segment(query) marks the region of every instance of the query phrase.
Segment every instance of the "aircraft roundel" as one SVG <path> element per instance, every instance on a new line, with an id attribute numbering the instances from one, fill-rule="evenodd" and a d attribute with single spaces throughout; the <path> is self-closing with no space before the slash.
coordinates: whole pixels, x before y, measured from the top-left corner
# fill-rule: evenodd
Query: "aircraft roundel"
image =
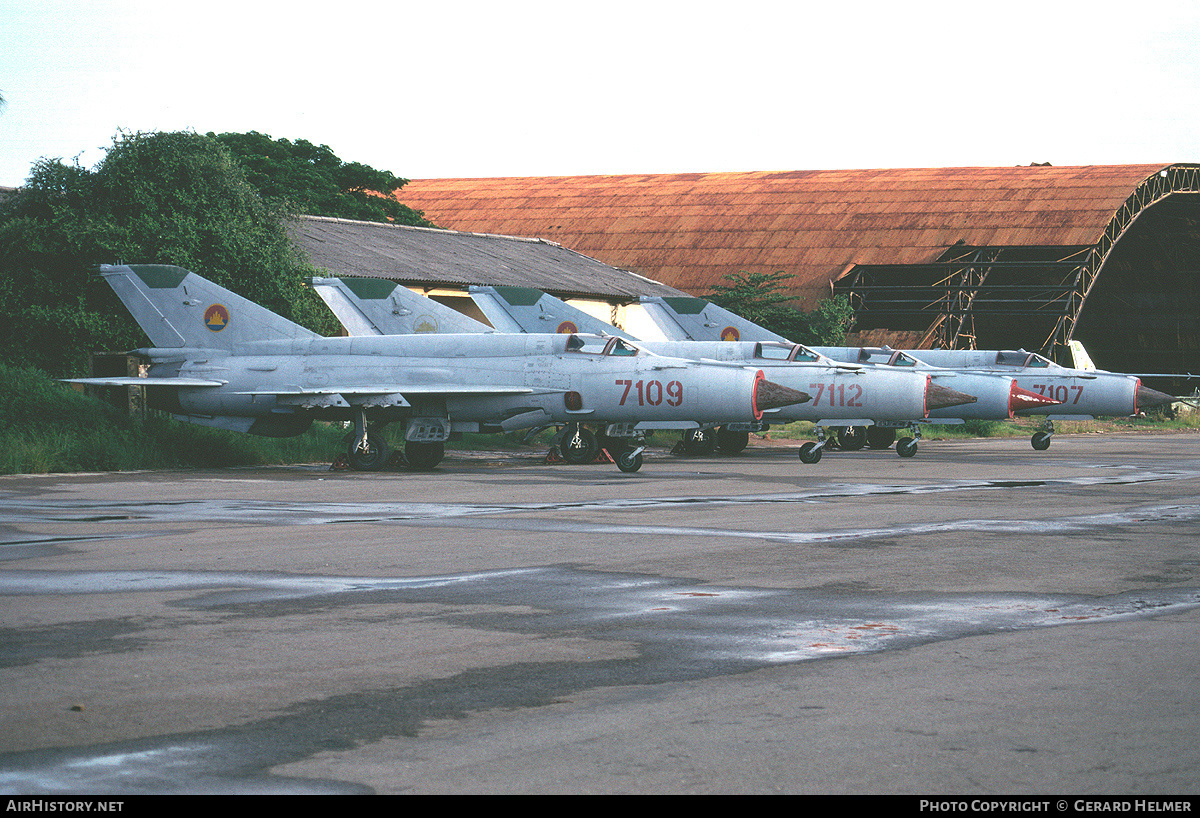
<path id="1" fill-rule="evenodd" d="M 740 333 L 734 326 L 728 326 L 721 331 L 720 335 L 721 341 L 740 341 Z"/>
<path id="2" fill-rule="evenodd" d="M 556 332 L 560 334 L 573 334 L 578 333 L 578 328 L 572 321 L 563 321 L 557 328 Z"/>
<path id="3" fill-rule="evenodd" d="M 204 314 L 204 322 L 206 327 L 212 331 L 218 332 L 224 329 L 230 320 L 230 316 L 227 308 L 220 304 L 213 304 L 207 308 Z"/>

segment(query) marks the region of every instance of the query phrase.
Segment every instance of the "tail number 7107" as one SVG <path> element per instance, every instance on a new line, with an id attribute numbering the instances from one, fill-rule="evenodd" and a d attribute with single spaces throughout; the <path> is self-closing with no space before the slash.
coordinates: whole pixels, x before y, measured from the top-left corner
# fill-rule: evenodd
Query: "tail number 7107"
<path id="1" fill-rule="evenodd" d="M 1078 404 L 1084 388 L 1082 385 L 1046 384 L 1034 384 L 1033 388 L 1038 390 L 1041 395 L 1058 401 L 1063 404 Z M 1073 401 L 1071 399 L 1073 393 Z"/>
<path id="2" fill-rule="evenodd" d="M 618 380 L 614 382 L 618 386 L 625 386 L 618 405 L 625 406 L 627 401 L 632 402 L 631 393 L 636 388 L 638 406 L 658 406 L 664 401 L 671 407 L 679 407 L 683 401 L 683 384 L 678 381 L 671 381 L 665 387 L 660 381 L 654 380 L 647 381 Z"/>

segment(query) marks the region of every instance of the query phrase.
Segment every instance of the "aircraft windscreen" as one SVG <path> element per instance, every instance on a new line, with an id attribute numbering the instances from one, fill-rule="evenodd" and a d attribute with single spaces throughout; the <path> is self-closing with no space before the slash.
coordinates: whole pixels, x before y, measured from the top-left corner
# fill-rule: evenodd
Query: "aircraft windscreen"
<path id="1" fill-rule="evenodd" d="M 601 355 L 605 354 L 610 340 L 617 340 L 597 336 L 579 335 L 570 335 L 566 345 L 566 351 L 586 354 Z"/>
<path id="2" fill-rule="evenodd" d="M 755 358 L 766 360 L 781 361 L 786 361 L 790 360 L 794 349 L 793 345 L 787 345 L 776 342 L 760 342 L 756 344 L 755 353 Z"/>
<path id="3" fill-rule="evenodd" d="M 918 363 L 916 359 L 902 352 L 896 352 L 888 362 L 890 366 L 911 367 L 915 367 Z"/>
<path id="4" fill-rule="evenodd" d="M 1051 366 L 1052 362 L 1045 358 L 1035 353 L 1030 356 L 1026 364 L 1027 367 L 1032 368 L 1047 368 Z"/>
<path id="5" fill-rule="evenodd" d="M 605 354 L 613 356 L 636 356 L 638 353 L 638 349 L 619 338 L 612 338 L 605 347 Z"/>
<path id="6" fill-rule="evenodd" d="M 1025 366 L 1030 354 L 1022 349 L 1018 351 L 999 351 L 997 355 L 997 364 L 1004 366 Z"/>
<path id="7" fill-rule="evenodd" d="M 802 362 L 818 362 L 822 360 L 822 356 L 810 349 L 802 345 L 797 345 L 792 360 Z"/>

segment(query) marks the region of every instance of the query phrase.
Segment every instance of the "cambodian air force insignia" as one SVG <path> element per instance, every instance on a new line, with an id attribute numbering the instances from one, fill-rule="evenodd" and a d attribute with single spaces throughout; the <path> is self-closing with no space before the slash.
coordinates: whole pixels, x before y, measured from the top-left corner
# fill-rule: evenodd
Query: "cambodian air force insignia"
<path id="1" fill-rule="evenodd" d="M 206 327 L 212 331 L 218 332 L 224 329 L 228 324 L 230 317 L 227 308 L 220 304 L 213 304 L 204 312 L 204 322 Z"/>

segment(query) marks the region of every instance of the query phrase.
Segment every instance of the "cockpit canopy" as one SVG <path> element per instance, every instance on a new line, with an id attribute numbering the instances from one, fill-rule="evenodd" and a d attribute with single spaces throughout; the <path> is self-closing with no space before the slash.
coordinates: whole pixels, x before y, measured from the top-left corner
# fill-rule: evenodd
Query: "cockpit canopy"
<path id="1" fill-rule="evenodd" d="M 602 356 L 617 356 L 622 357 L 639 355 L 640 349 L 622 338 L 593 335 L 572 334 L 568 339 L 566 345 L 566 351 Z"/>
<path id="2" fill-rule="evenodd" d="M 1007 350 L 997 352 L 997 364 L 1003 366 L 1012 366 L 1026 368 L 1047 368 L 1051 366 L 1052 362 L 1038 354 L 1028 352 L 1024 349 L 1015 351 Z"/>
<path id="3" fill-rule="evenodd" d="M 756 359 L 775 361 L 814 363 L 822 360 L 823 356 L 802 345 L 779 342 L 758 342 L 755 347 L 754 355 Z"/>

